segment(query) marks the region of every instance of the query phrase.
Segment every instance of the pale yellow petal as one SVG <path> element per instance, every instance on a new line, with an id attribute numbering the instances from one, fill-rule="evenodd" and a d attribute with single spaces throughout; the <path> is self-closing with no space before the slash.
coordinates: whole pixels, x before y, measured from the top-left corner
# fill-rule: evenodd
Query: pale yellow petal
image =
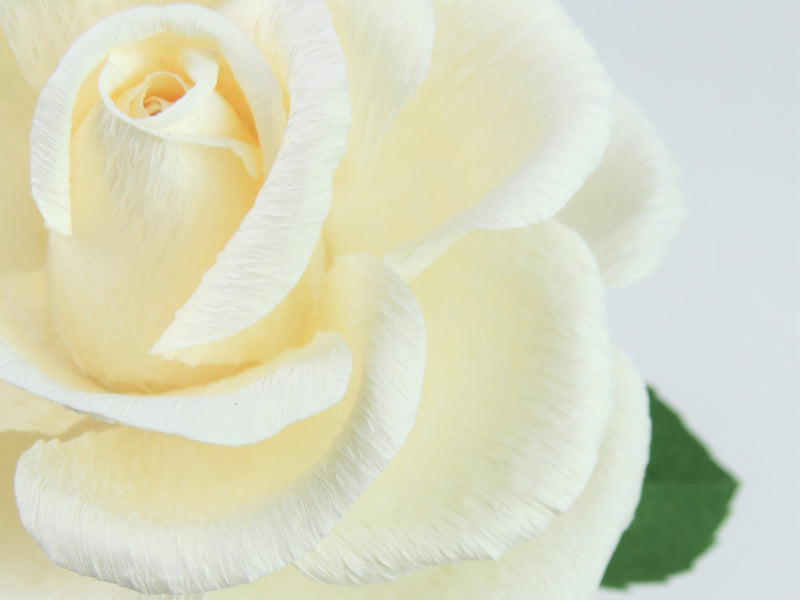
<path id="1" fill-rule="evenodd" d="M 54 562 L 78 572 L 149 593 L 184 593 L 210 590 L 249 582 L 293 562 L 321 539 L 382 470 L 404 442 L 413 423 L 420 394 L 425 359 L 424 322 L 411 292 L 393 272 L 370 256 L 350 256 L 337 261 L 329 273 L 319 325 L 339 330 L 355 351 L 354 375 L 344 400 L 327 412 L 297 423 L 265 442 L 237 448 L 226 448 L 129 428 L 116 428 L 99 433 L 89 433 L 68 441 L 39 442 L 19 458 L 16 476 L 16 494 L 22 522 Z"/>
<path id="2" fill-rule="evenodd" d="M 353 125 L 350 131 L 346 161 L 348 169 L 357 169 L 375 153 L 387 131 L 408 99 L 427 76 L 431 58 L 435 27 L 432 0 L 406 0 L 402 2 L 391 0 L 326 0 L 347 63 L 348 79 L 353 116 Z"/>
<path id="3" fill-rule="evenodd" d="M 220 375 L 220 368 L 201 374 L 152 354 L 151 350 L 216 261 L 249 212 L 260 202 L 263 180 L 260 173 L 268 171 L 283 136 L 284 116 L 281 88 L 257 47 L 235 26 L 211 10 L 189 4 L 166 7 L 141 7 L 103 19 L 73 44 L 39 98 L 32 134 L 32 179 L 35 199 L 51 230 L 48 265 L 54 321 L 74 360 L 82 369 L 108 386 L 145 391 L 161 391 L 209 381 Z M 122 111 L 114 100 L 159 66 L 186 92 L 159 116 L 136 119 Z M 290 335 L 277 340 L 265 334 L 267 349 L 244 344 L 238 356 L 228 351 L 223 361 L 238 368 L 269 360 L 282 348 L 304 342 Z M 239 305 L 254 301 L 248 294 L 238 294 Z M 242 280 L 242 272 L 230 272 L 229 276 Z M 252 277 L 254 297 L 259 279 Z M 247 100 L 243 114 L 239 95 Z M 226 308 L 235 314 L 236 300 Z M 189 362 L 196 363 L 200 355 L 196 351 Z"/>
<path id="4" fill-rule="evenodd" d="M 289 110 L 288 121 L 280 150 L 251 210 L 185 305 L 178 310 L 172 323 L 152 349 L 154 353 L 169 355 L 171 351 L 227 337 L 248 327 L 269 313 L 295 286 L 305 270 L 320 237 L 331 203 L 331 186 L 334 173 L 345 152 L 350 118 L 346 67 L 324 0 L 285 3 L 269 0 L 254 5 L 248 2 L 225 2 L 215 8 L 247 32 L 257 44 L 279 78 L 285 78 Z"/>
<path id="5" fill-rule="evenodd" d="M 434 2 L 436 28 L 432 60 L 428 76 L 406 104 L 375 155 L 355 178 L 342 174 L 337 178 L 330 218 L 326 226 L 334 255 L 363 250 L 382 257 L 407 279 L 411 279 L 451 246 L 464 230 L 519 228 L 551 217 L 575 194 L 600 161 L 610 133 L 612 88 L 593 51 L 555 0 L 508 0 L 501 2 L 442 0 Z"/>
<path id="6" fill-rule="evenodd" d="M 91 89 L 94 78 L 113 48 L 135 43 L 159 35 L 181 36 L 196 43 L 204 41 L 215 44 L 234 72 L 242 92 L 248 100 L 257 133 L 267 140 L 273 129 L 278 88 L 269 81 L 270 70 L 253 43 L 241 36 L 240 30 L 211 10 L 188 4 L 161 7 L 144 6 L 106 17 L 78 38 L 64 55 L 40 94 L 31 131 L 31 180 L 34 199 L 49 229 L 69 236 L 72 231 L 70 174 L 70 144 L 74 126 L 80 125 L 87 105 L 91 108 L 94 98 L 100 99 L 100 90 Z M 155 41 L 156 57 L 162 58 L 163 47 Z"/>
<path id="7" fill-rule="evenodd" d="M 638 108 L 628 99 L 618 95 L 616 100 L 612 136 L 603 161 L 581 190 L 558 215 L 558 219 L 580 232 L 592 248 L 597 258 L 606 284 L 610 287 L 621 287 L 632 283 L 648 274 L 658 266 L 684 220 L 686 208 L 680 185 L 677 165 L 655 130 Z"/>
<path id="8" fill-rule="evenodd" d="M 112 394 L 78 371 L 53 328 L 48 315 L 45 280 L 41 271 L 22 275 L 5 275 L 0 281 L 0 379 L 76 411 L 91 414 L 100 419 L 166 433 L 173 433 L 205 442 L 234 446 L 256 442 L 271 437 L 290 424 L 323 411 L 341 399 L 350 381 L 351 351 L 338 333 L 318 333 L 308 344 L 296 349 L 287 349 L 272 360 L 210 383 L 162 395 Z"/>
<path id="9" fill-rule="evenodd" d="M 113 117 L 155 137 L 179 143 L 229 149 L 241 159 L 249 175 L 260 180 L 263 175 L 263 165 L 272 165 L 285 125 L 285 116 L 281 102 L 282 94 L 279 86 L 273 75 L 271 86 L 274 105 L 271 131 L 261 137 L 274 143 L 269 158 L 263 160 L 257 137 L 251 133 L 233 107 L 216 88 L 219 83 L 220 58 L 216 52 L 190 48 L 182 51 L 178 58 L 181 69 L 187 71 L 188 81 L 173 72 L 151 71 L 147 62 L 135 54 L 132 58 L 122 51 L 112 51 L 99 74 L 98 89 L 102 102 Z M 144 105 L 146 98 L 138 98 L 139 106 L 135 105 L 138 96 L 145 94 L 150 87 L 163 80 L 164 76 L 172 83 L 173 93 L 180 97 L 166 105 L 164 98 L 158 98 L 157 114 L 152 114 Z M 132 79 L 135 71 L 150 70 L 141 83 L 119 94 L 119 89 Z M 127 101 L 128 111 L 118 105 Z M 139 115 L 127 114 L 132 109 Z M 167 57 L 162 55 L 160 59 L 166 63 Z M 132 65 L 135 60 L 141 64 Z M 111 95 L 119 96 L 116 100 Z"/>
<path id="10" fill-rule="evenodd" d="M 576 233 L 555 222 L 512 231 L 471 233 L 411 284 L 426 321 L 428 348 L 425 386 L 416 425 L 397 457 L 326 538 L 297 564 L 315 579 L 335 583 L 373 583 L 447 562 L 498 557 L 513 547 L 542 533 L 555 516 L 569 509 L 590 478 L 611 410 L 611 349 L 605 319 L 604 289 L 591 252 Z"/>
<path id="11" fill-rule="evenodd" d="M 0 272 L 19 271 L 40 267 L 44 262 L 46 235 L 41 216 L 36 209 L 30 190 L 29 175 L 29 134 L 36 98 L 34 90 L 25 82 L 11 53 L 4 31 L 0 27 L 0 74 L 2 81 L 0 88 L 0 192 Z"/>
<path id="12" fill-rule="evenodd" d="M 44 399 L 0 380 L 0 432 L 10 431 L 37 432 L 51 436 L 58 435 L 68 430 L 84 419 L 85 415 L 72 411 L 58 404 Z"/>
<path id="13" fill-rule="evenodd" d="M 173 3 L 173 0 L 3 0 L 0 4 L 0 23 L 8 34 L 11 47 L 26 79 L 37 90 L 41 89 L 71 43 L 83 32 L 100 19 L 113 13 L 144 4 L 153 5 Z M 185 3 L 212 5 L 214 0 L 184 0 Z"/>
<path id="14" fill-rule="evenodd" d="M 208 595 L 206 600 L 262 600 L 266 598 L 279 598 L 283 600 L 482 600 L 493 599 L 514 600 L 588 600 L 595 596 L 602 576 L 621 535 L 630 523 L 639 499 L 645 468 L 649 454 L 650 426 L 647 395 L 644 384 L 627 358 L 618 353 L 615 366 L 614 387 L 614 410 L 600 450 L 599 459 L 591 479 L 579 498 L 567 512 L 555 518 L 542 535 L 509 551 L 497 560 L 458 563 L 429 569 L 385 583 L 365 586 L 345 586 L 320 584 L 303 577 L 295 568 L 290 567 L 250 585 Z"/>
<path id="15" fill-rule="evenodd" d="M 19 455 L 32 446 L 40 436 L 35 434 L 3 432 L 0 436 L 0 588 L 4 600 L 200 600 L 200 598 L 150 596 L 146 598 L 137 592 L 76 574 L 51 563 L 36 543 L 27 533 L 20 522 L 14 494 L 14 473 Z"/>
<path id="16" fill-rule="evenodd" d="M 161 139 L 116 118 L 100 104 L 87 115 L 71 142 L 72 155 L 71 182 L 73 231 L 70 236 L 51 231 L 48 248 L 49 308 L 60 337 L 78 366 L 103 384 L 121 389 L 149 392 L 180 388 L 219 377 L 221 369 L 189 369 L 183 364 L 150 354 L 150 349 L 173 319 L 175 313 L 190 296 L 251 207 L 259 186 L 236 155 L 226 149 Z M 227 356 L 230 365 L 246 365 L 263 357 L 246 345 L 239 356 Z M 280 340 L 289 345 L 297 341 L 291 338 Z"/>

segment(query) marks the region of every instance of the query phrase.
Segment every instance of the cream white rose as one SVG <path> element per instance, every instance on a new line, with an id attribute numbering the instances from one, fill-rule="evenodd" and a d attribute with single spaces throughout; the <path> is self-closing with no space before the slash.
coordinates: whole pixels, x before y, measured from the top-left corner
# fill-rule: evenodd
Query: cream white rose
<path id="1" fill-rule="evenodd" d="M 552 0 L 327 0 L 232 0 L 156 6 L 133 0 L 3 0 L 0 107 L 0 407 L 1 412 L 0 589 L 12 599 L 125 599 L 160 594 L 208 598 L 383 599 L 590 598 L 637 502 L 650 438 L 645 389 L 630 362 L 609 344 L 603 289 L 629 284 L 655 268 L 684 215 L 673 163 L 639 110 L 615 93 L 591 49 Z"/>

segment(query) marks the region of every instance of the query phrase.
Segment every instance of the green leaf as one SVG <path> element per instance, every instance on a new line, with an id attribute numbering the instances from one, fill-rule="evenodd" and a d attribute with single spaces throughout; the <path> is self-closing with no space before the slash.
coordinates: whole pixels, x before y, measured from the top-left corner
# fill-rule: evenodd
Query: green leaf
<path id="1" fill-rule="evenodd" d="M 667 406 L 653 389 L 649 388 L 652 435 L 650 462 L 647 466 L 641 499 L 632 523 L 621 539 L 604 575 L 601 586 L 609 588 L 625 588 L 629 583 L 664 581 L 668 576 L 688 570 L 696 559 L 714 543 L 714 534 L 727 515 L 729 504 L 737 487 L 737 481 L 715 462 L 701 443 L 686 428 L 678 415 Z"/>

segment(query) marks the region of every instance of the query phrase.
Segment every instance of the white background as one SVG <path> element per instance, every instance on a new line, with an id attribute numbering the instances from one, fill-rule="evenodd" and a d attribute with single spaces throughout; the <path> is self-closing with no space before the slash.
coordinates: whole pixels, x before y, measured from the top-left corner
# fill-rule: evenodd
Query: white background
<path id="1" fill-rule="evenodd" d="M 645 378 L 656 385 L 707 443 L 716 457 L 740 478 L 742 486 L 716 546 L 696 563 L 692 572 L 674 577 L 662 586 L 636 586 L 626 593 L 600 592 L 601 600 L 791 600 L 800 598 L 800 282 L 800 17 L 800 2 L 770 0 L 563 0 L 570 14 L 594 46 L 617 85 L 644 108 L 681 164 L 690 216 L 661 269 L 635 286 L 610 293 L 611 328 L 616 341 L 636 362 Z"/>

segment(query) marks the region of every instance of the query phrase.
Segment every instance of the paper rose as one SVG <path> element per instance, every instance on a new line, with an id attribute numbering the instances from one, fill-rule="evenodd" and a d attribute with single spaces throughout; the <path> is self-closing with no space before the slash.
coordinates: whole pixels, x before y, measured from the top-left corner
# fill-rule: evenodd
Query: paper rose
<path id="1" fill-rule="evenodd" d="M 118 600 L 149 594 L 195 594 L 208 599 L 566 599 L 591 597 L 638 500 L 650 431 L 645 388 L 630 362 L 610 345 L 603 289 L 632 283 L 655 267 L 684 216 L 671 158 L 637 109 L 614 93 L 597 57 L 552 0 L 408 0 L 238 0 L 153 6 L 134 0 L 3 0 L 0 107 L 0 364 L 2 424 L 0 587 L 7 598 Z"/>

